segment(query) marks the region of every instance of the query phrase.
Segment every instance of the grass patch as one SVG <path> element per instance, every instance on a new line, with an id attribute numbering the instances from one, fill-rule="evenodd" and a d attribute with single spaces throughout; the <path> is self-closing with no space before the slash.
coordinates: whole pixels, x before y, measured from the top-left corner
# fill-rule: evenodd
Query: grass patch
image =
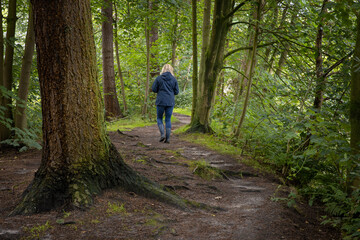
<path id="1" fill-rule="evenodd" d="M 205 146 L 222 154 L 236 155 L 240 155 L 241 153 L 241 149 L 232 145 L 231 144 L 224 141 L 213 135 L 198 133 L 193 133 L 189 134 L 185 134 L 181 136 L 180 136 L 182 140 L 185 140 L 193 143 L 197 143 L 201 145 Z M 178 129 L 180 133 L 186 131 L 186 127 L 185 129 Z"/>
<path id="2" fill-rule="evenodd" d="M 180 108 L 174 108 L 173 112 L 189 116 L 191 116 L 191 109 L 185 108 L 186 109 Z"/>
<path id="3" fill-rule="evenodd" d="M 133 116 L 124 118 L 111 122 L 107 123 L 107 131 L 109 132 L 113 132 L 118 130 L 123 131 L 130 131 L 135 128 L 139 127 L 143 127 L 152 125 L 156 124 L 156 122 L 142 119 L 140 116 Z"/>

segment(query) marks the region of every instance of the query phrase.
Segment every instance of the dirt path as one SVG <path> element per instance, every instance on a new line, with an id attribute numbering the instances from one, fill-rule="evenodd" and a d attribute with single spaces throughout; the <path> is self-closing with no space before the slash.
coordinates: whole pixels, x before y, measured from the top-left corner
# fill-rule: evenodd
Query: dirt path
<path id="1" fill-rule="evenodd" d="M 17 239 L 35 235 L 29 230 L 39 229 L 41 239 L 209 239 L 275 240 L 280 239 L 312 239 L 321 240 L 340 239 L 338 233 L 333 229 L 320 225 L 318 220 L 321 215 L 315 208 L 309 208 L 305 205 L 299 205 L 296 209 L 287 207 L 285 202 L 275 202 L 271 200 L 279 184 L 269 177 L 263 176 L 229 156 L 219 154 L 201 146 L 183 141 L 173 135 L 170 144 L 159 143 L 157 125 L 135 129 L 124 134 L 114 132 L 110 134 L 111 140 L 123 155 L 129 165 L 147 177 L 169 187 L 182 197 L 223 209 L 215 211 L 194 209 L 190 211 L 184 211 L 160 202 L 117 189 L 108 190 L 96 198 L 93 207 L 85 211 L 53 212 L 23 217 L 24 216 L 7 217 L 23 190 L 31 180 L 40 162 L 40 151 L 21 153 L 10 151 L 0 153 L 0 239 Z M 192 173 L 188 166 L 189 160 L 201 160 L 208 161 L 212 166 L 227 170 L 246 172 L 242 177 L 232 177 L 208 181 L 200 178 Z M 173 124 L 174 128 L 189 122 L 189 116 L 177 115 L 180 122 Z M 281 190 L 278 196 L 287 195 L 286 190 Z M 39 225 L 43 228 L 34 228 Z"/>

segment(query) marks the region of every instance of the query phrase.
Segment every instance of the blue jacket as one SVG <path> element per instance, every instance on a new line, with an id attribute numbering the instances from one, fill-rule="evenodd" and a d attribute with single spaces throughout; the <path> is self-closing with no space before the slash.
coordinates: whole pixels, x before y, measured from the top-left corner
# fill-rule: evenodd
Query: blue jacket
<path id="1" fill-rule="evenodd" d="M 179 91 L 178 83 L 174 76 L 169 72 L 166 72 L 157 77 L 152 86 L 152 91 L 156 93 L 157 93 L 156 104 L 156 105 L 163 106 L 174 106 L 175 104 L 175 99 L 174 95 L 178 95 Z"/>

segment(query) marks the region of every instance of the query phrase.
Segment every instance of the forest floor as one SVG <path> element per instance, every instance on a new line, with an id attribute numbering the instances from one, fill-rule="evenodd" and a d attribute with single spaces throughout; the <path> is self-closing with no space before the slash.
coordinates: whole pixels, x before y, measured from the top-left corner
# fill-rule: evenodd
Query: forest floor
<path id="1" fill-rule="evenodd" d="M 128 132 L 110 132 L 110 138 L 130 166 L 147 177 L 172 189 L 179 195 L 190 200 L 216 207 L 212 210 L 197 209 L 183 210 L 153 199 L 149 199 L 121 189 L 110 189 L 97 196 L 92 207 L 86 210 L 56 211 L 28 216 L 8 216 L 20 198 L 21 194 L 32 179 L 41 161 L 41 151 L 33 150 L 21 153 L 14 150 L 0 150 L 0 239 L 110 239 L 205 239 L 209 240 L 230 239 L 253 240 L 276 240 L 280 239 L 299 240 L 313 239 L 320 240 L 341 239 L 339 232 L 335 229 L 320 224 L 323 213 L 319 207 L 310 207 L 306 204 L 297 203 L 296 207 L 288 207 L 286 201 L 274 201 L 288 196 L 290 190 L 286 187 L 281 187 L 279 182 L 273 175 L 261 173 L 241 163 L 241 158 L 220 154 L 199 145 L 182 140 L 176 135 L 172 135 L 170 144 L 159 143 L 157 125 L 140 128 L 136 128 Z M 242 176 L 233 174 L 224 179 L 205 180 L 194 174 L 188 162 L 201 159 L 207 161 L 212 166 L 233 172 L 243 172 Z M 176 128 L 189 122 L 189 117 L 182 115 L 175 115 L 179 121 L 172 125 Z"/>

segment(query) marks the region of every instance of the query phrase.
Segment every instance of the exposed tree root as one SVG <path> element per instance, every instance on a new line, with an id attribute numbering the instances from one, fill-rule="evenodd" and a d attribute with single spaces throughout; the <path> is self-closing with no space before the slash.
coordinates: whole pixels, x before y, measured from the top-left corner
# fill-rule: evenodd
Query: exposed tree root
<path id="1" fill-rule="evenodd" d="M 104 164 L 96 166 L 96 169 L 84 169 L 75 176 L 71 173 L 57 172 L 45 172 L 45 169 L 42 165 L 37 172 L 33 181 L 24 193 L 22 200 L 14 210 L 11 215 L 20 214 L 29 214 L 41 212 L 56 208 L 74 207 L 83 208 L 90 206 L 93 202 L 93 197 L 105 189 L 119 186 L 129 191 L 164 202 L 183 209 L 187 209 L 190 207 L 204 207 L 203 205 L 183 199 L 163 186 L 152 181 L 138 174 L 125 163 L 115 147 L 111 143 L 108 161 L 102 161 Z M 61 169 L 65 171 L 69 169 Z"/>

